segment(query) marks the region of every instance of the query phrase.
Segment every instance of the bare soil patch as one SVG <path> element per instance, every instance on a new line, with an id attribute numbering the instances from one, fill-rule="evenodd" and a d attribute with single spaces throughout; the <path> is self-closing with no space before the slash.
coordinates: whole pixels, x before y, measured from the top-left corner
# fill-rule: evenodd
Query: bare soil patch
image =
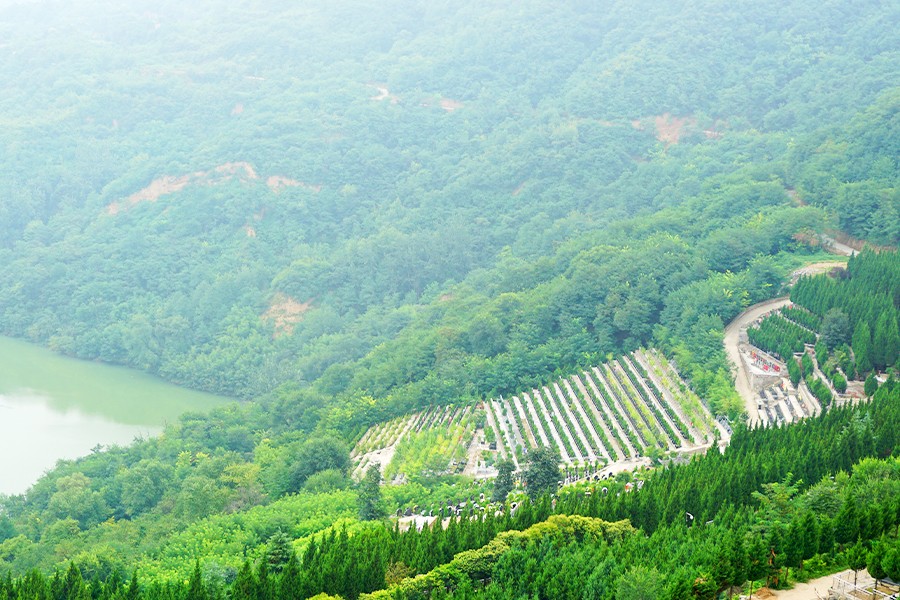
<path id="1" fill-rule="evenodd" d="M 251 164 L 246 162 L 229 162 L 207 171 L 199 171 L 179 176 L 166 175 L 152 181 L 148 186 L 120 201 L 113 202 L 107 206 L 106 212 L 111 215 L 115 215 L 140 203 L 157 201 L 160 197 L 178 192 L 190 185 L 218 185 L 236 177 L 243 182 L 259 179 L 258 176 Z"/>
<path id="2" fill-rule="evenodd" d="M 655 130 L 657 140 L 664 143 L 667 147 L 678 143 L 683 135 L 690 129 L 696 128 L 697 122 L 695 118 L 691 117 L 680 117 L 674 116 L 667 112 L 663 114 L 652 117 L 653 126 Z M 721 137 L 721 133 L 715 129 L 705 130 L 704 135 L 708 138 L 716 138 Z M 639 130 L 644 130 L 644 120 L 637 119 L 630 122 L 633 128 Z"/>
<path id="3" fill-rule="evenodd" d="M 855 251 L 862 251 L 865 246 L 876 251 L 896 251 L 898 247 L 892 246 L 882 246 L 876 245 L 861 239 L 855 238 L 841 231 L 828 231 L 829 236 L 838 247 L 842 254 L 847 254 L 842 248 L 848 248 Z"/>
<path id="4" fill-rule="evenodd" d="M 378 102 L 382 101 L 387 100 L 392 104 L 398 104 L 400 98 L 390 93 L 389 89 L 385 86 L 380 84 L 369 84 L 370 86 L 375 88 L 378 92 L 378 94 L 369 98 L 372 100 Z"/>
<path id="5" fill-rule="evenodd" d="M 322 190 L 322 185 L 318 184 L 310 184 L 283 176 L 274 175 L 267 178 L 266 184 L 273 192 L 277 193 L 287 187 L 300 187 L 318 193 Z"/>
<path id="6" fill-rule="evenodd" d="M 523 190 L 527 184 L 527 180 L 525 181 L 524 181 L 516 187 L 513 191 L 511 195 L 514 197 L 518 196 Z"/>
<path id="7" fill-rule="evenodd" d="M 312 308 L 311 301 L 301 302 L 282 293 L 278 293 L 272 300 L 268 309 L 262 316 L 263 319 L 273 323 L 275 330 L 275 337 L 292 334 L 294 329 L 295 325 L 301 321 L 305 313 Z"/>
<path id="8" fill-rule="evenodd" d="M 847 264 L 846 261 L 826 261 L 808 265 L 794 271 L 791 276 L 791 284 L 796 283 L 801 276 L 808 276 L 826 273 L 831 274 L 837 270 L 846 268 Z"/>
<path id="9" fill-rule="evenodd" d="M 452 99 L 442 97 L 435 102 L 434 97 L 424 99 L 420 102 L 420 106 L 428 108 L 436 106 L 449 113 L 464 107 L 462 102 Z"/>
<path id="10" fill-rule="evenodd" d="M 796 189 L 790 187 L 786 187 L 785 191 L 793 203 L 794 202 L 797 206 L 805 206 L 806 202 L 802 199 Z"/>
<path id="11" fill-rule="evenodd" d="M 452 112 L 464 106 L 463 103 L 453 99 L 443 98 L 440 102 L 440 107 L 444 110 L 448 112 Z"/>
<path id="12" fill-rule="evenodd" d="M 692 127 L 696 125 L 696 119 L 689 117 L 682 118 L 673 116 L 668 113 L 654 117 L 654 123 L 657 133 L 656 137 L 658 141 L 665 143 L 667 146 L 677 144 L 687 128 Z"/>

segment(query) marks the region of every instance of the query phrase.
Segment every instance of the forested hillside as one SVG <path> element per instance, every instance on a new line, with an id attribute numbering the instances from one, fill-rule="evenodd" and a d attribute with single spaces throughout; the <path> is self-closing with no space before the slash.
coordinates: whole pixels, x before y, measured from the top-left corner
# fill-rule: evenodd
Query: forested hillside
<path id="1" fill-rule="evenodd" d="M 361 3 L 298 7 L 285 3 L 260 10 L 239 1 L 219 11 L 204 3 L 103 4 L 88 2 L 8 6 L 2 32 L 12 51 L 4 53 L 2 204 L 2 330 L 74 355 L 137 366 L 187 385 L 247 398 L 289 381 L 312 382 L 323 395 L 402 395 L 404 404 L 451 401 L 462 395 L 510 391 L 551 371 L 648 341 L 655 322 L 679 315 L 723 271 L 735 273 L 738 290 L 758 298 L 779 276 L 763 257 L 789 248 L 803 228 L 823 226 L 822 213 L 793 207 L 783 189 L 793 187 L 805 202 L 830 207 L 849 202 L 838 222 L 865 212 L 866 224 L 847 229 L 885 244 L 895 240 L 895 178 L 896 40 L 871 33 L 898 16 L 877 3 L 851 10 L 842 3 L 737 3 L 715 12 L 691 3 L 564 3 L 548 11 L 544 3 L 430 5 L 396 2 L 373 8 Z M 824 195 L 838 151 L 860 167 L 838 180 L 866 190 L 864 201 L 839 190 Z M 702 313 L 729 315 L 704 305 Z"/>
<path id="2" fill-rule="evenodd" d="M 577 0 L 428 3 L 411 0 L 308 2 L 53 1 L 0 3 L 0 333 L 38 342 L 64 354 L 139 368 L 177 383 L 243 400 L 206 415 L 187 414 L 157 437 L 60 463 L 24 494 L 0 501 L 0 597 L 267 597 L 333 592 L 349 598 L 391 587 L 398 597 L 417 597 L 420 582 L 457 597 L 616 597 L 623 581 L 640 577 L 663 598 L 710 598 L 730 584 L 842 567 L 858 538 L 857 555 L 896 556 L 897 384 L 883 376 L 874 404 L 836 410 L 791 429 L 747 432 L 722 345 L 723 326 L 749 305 L 783 293 L 792 269 L 825 258 L 822 233 L 892 247 L 900 242 L 899 175 L 900 5 L 882 2 Z M 729 418 L 737 430 L 730 450 L 649 474 L 643 492 L 626 494 L 626 472 L 608 498 L 581 488 L 556 503 L 538 498 L 489 517 L 408 533 L 361 520 L 357 486 L 350 478 L 350 448 L 376 423 L 522 394 L 605 362 L 631 404 L 635 435 L 685 436 L 649 388 L 631 388 L 623 357 L 653 346 L 715 438 L 713 417 Z M 402 485 L 383 486 L 384 509 L 441 504 L 492 492 L 492 484 L 455 476 L 429 477 L 419 467 Z M 847 315 L 853 327 L 866 323 L 873 343 L 896 333 L 898 301 L 894 287 L 869 302 L 880 314 Z M 802 280 L 793 293 L 822 320 L 831 306 L 815 288 L 851 289 L 829 280 Z M 873 369 L 892 365 L 883 348 L 871 356 Z M 695 513 L 698 526 L 685 530 L 684 511 Z M 511 575 L 526 571 L 534 577 L 520 587 Z M 780 558 L 765 568 L 767 550 Z"/>

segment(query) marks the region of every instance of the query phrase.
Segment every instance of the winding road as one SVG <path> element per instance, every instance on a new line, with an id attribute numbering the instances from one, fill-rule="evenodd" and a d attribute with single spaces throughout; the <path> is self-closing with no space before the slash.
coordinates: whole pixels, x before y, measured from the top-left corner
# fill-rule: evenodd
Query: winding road
<path id="1" fill-rule="evenodd" d="M 748 422 L 751 426 L 758 423 L 757 408 L 757 398 L 750 385 L 749 378 L 739 352 L 740 332 L 761 316 L 786 305 L 791 301 L 786 296 L 765 301 L 752 306 L 740 314 L 725 328 L 724 343 L 727 356 L 732 363 L 736 389 L 744 401 L 746 410 L 749 418 Z M 834 268 L 846 266 L 846 261 L 828 261 L 808 265 L 793 272 L 791 281 L 795 282 L 801 275 L 810 275 L 827 272 Z"/>
<path id="2" fill-rule="evenodd" d="M 729 360 L 733 363 L 732 368 L 736 376 L 735 385 L 738 392 L 744 401 L 749 419 L 748 423 L 752 426 L 758 423 L 756 394 L 752 390 L 747 372 L 740 355 L 739 346 L 739 336 L 740 332 L 761 316 L 790 303 L 789 297 L 781 297 L 753 305 L 735 318 L 725 329 L 724 344 Z"/>

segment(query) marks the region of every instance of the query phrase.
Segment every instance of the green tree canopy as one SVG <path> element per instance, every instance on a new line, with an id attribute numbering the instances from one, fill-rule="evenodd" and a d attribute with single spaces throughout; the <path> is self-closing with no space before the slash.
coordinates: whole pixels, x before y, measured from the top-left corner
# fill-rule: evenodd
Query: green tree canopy
<path id="1" fill-rule="evenodd" d="M 498 474 L 494 482 L 494 487 L 492 497 L 493 502 L 504 502 L 506 498 L 513 488 L 513 478 L 512 474 L 514 469 L 514 465 L 511 460 L 507 459 L 496 463 L 496 467 L 498 470 Z"/>
<path id="2" fill-rule="evenodd" d="M 544 494 L 555 492 L 561 477 L 560 466 L 560 458 L 555 448 L 537 448 L 528 453 L 528 459 L 524 474 L 524 482 L 528 495 L 533 498 L 537 498 Z"/>
<path id="3" fill-rule="evenodd" d="M 822 321 L 821 334 L 824 341 L 829 350 L 832 350 L 843 344 L 849 343 L 851 331 L 849 317 L 844 311 L 838 308 L 833 308 L 826 313 Z"/>
<path id="4" fill-rule="evenodd" d="M 360 518 L 365 521 L 377 520 L 385 518 L 387 514 L 383 501 L 381 493 L 381 474 L 379 465 L 373 464 L 367 470 L 362 481 L 360 482 L 358 495 L 359 511 Z"/>

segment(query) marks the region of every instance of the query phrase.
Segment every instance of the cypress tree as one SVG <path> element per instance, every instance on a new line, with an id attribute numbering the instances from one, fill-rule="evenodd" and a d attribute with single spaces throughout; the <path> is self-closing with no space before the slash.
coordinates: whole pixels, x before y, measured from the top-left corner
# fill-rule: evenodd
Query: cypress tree
<path id="1" fill-rule="evenodd" d="M 279 573 L 287 563 L 293 553 L 290 536 L 279 530 L 271 536 L 268 541 L 265 559 L 268 563 L 270 571 L 274 573 Z"/>
<path id="2" fill-rule="evenodd" d="M 872 365 L 871 333 L 868 323 L 864 321 L 860 321 L 854 331 L 852 339 L 852 349 L 858 371 L 860 375 L 867 373 L 872 370 L 873 364 Z"/>
<path id="3" fill-rule="evenodd" d="M 864 392 L 867 397 L 873 396 L 878 389 L 878 382 L 874 374 L 870 372 L 865 380 L 864 387 Z"/>
<path id="4" fill-rule="evenodd" d="M 274 600 L 274 587 L 272 582 L 269 577 L 269 570 L 267 560 L 261 560 L 259 565 L 257 577 L 257 600 Z"/>
<path id="5" fill-rule="evenodd" d="M 374 464 L 367 469 L 363 480 L 360 485 L 359 494 L 359 508 L 360 518 L 365 521 L 382 519 L 386 517 L 386 510 L 383 504 L 380 487 L 381 481 L 381 473 L 378 465 Z"/>
<path id="6" fill-rule="evenodd" d="M 883 535 L 882 538 L 874 543 L 871 550 L 868 555 L 867 562 L 867 568 L 871 576 L 878 580 L 882 579 L 886 577 L 886 573 L 883 567 L 883 563 L 887 550 L 888 541 Z"/>
<path id="7" fill-rule="evenodd" d="M 140 596 L 140 590 L 138 581 L 137 570 L 135 569 L 132 574 L 126 593 L 125 598 L 128 600 L 138 600 Z"/>
<path id="8" fill-rule="evenodd" d="M 202 575 L 199 563 L 199 558 L 195 562 L 195 566 L 189 581 L 187 590 L 186 591 L 185 600 L 208 600 L 208 598 L 205 587 L 202 581 Z"/>
<path id="9" fill-rule="evenodd" d="M 859 538 L 856 543 L 848 549 L 846 554 L 848 565 L 854 572 L 854 584 L 856 586 L 858 571 L 866 568 L 867 554 L 861 540 Z"/>
<path id="10" fill-rule="evenodd" d="M 796 386 L 799 382 L 801 378 L 801 371 L 796 359 L 790 357 L 785 360 L 787 360 L 787 364 L 790 381 Z"/>
<path id="11" fill-rule="evenodd" d="M 82 577 L 80 570 L 75 564 L 70 562 L 67 572 L 63 580 L 62 593 L 59 597 L 65 600 L 82 600 L 90 597 L 89 591 Z"/>
<path id="12" fill-rule="evenodd" d="M 279 598 L 284 599 L 300 598 L 304 592 L 303 587 L 302 576 L 299 562 L 295 553 L 292 552 L 288 561 L 281 572 L 278 589 L 279 589 Z"/>
<path id="13" fill-rule="evenodd" d="M 249 559 L 245 559 L 232 585 L 231 592 L 231 596 L 232 600 L 257 600 L 257 584 Z"/>
<path id="14" fill-rule="evenodd" d="M 509 460 L 505 460 L 497 463 L 498 475 L 494 483 L 494 488 L 492 498 L 493 502 L 504 502 L 506 498 L 513 488 L 513 479 L 512 475 L 514 468 L 514 464 Z"/>
<path id="15" fill-rule="evenodd" d="M 892 547 L 888 549 L 882 562 L 882 566 L 887 576 L 894 581 L 900 581 L 900 544 L 895 542 Z"/>
<path id="16" fill-rule="evenodd" d="M 900 345 L 900 336 L 897 332 L 896 318 L 887 311 L 882 311 L 879 315 L 873 337 L 872 360 L 874 366 L 880 370 L 892 365 L 896 362 L 898 349 Z"/>

